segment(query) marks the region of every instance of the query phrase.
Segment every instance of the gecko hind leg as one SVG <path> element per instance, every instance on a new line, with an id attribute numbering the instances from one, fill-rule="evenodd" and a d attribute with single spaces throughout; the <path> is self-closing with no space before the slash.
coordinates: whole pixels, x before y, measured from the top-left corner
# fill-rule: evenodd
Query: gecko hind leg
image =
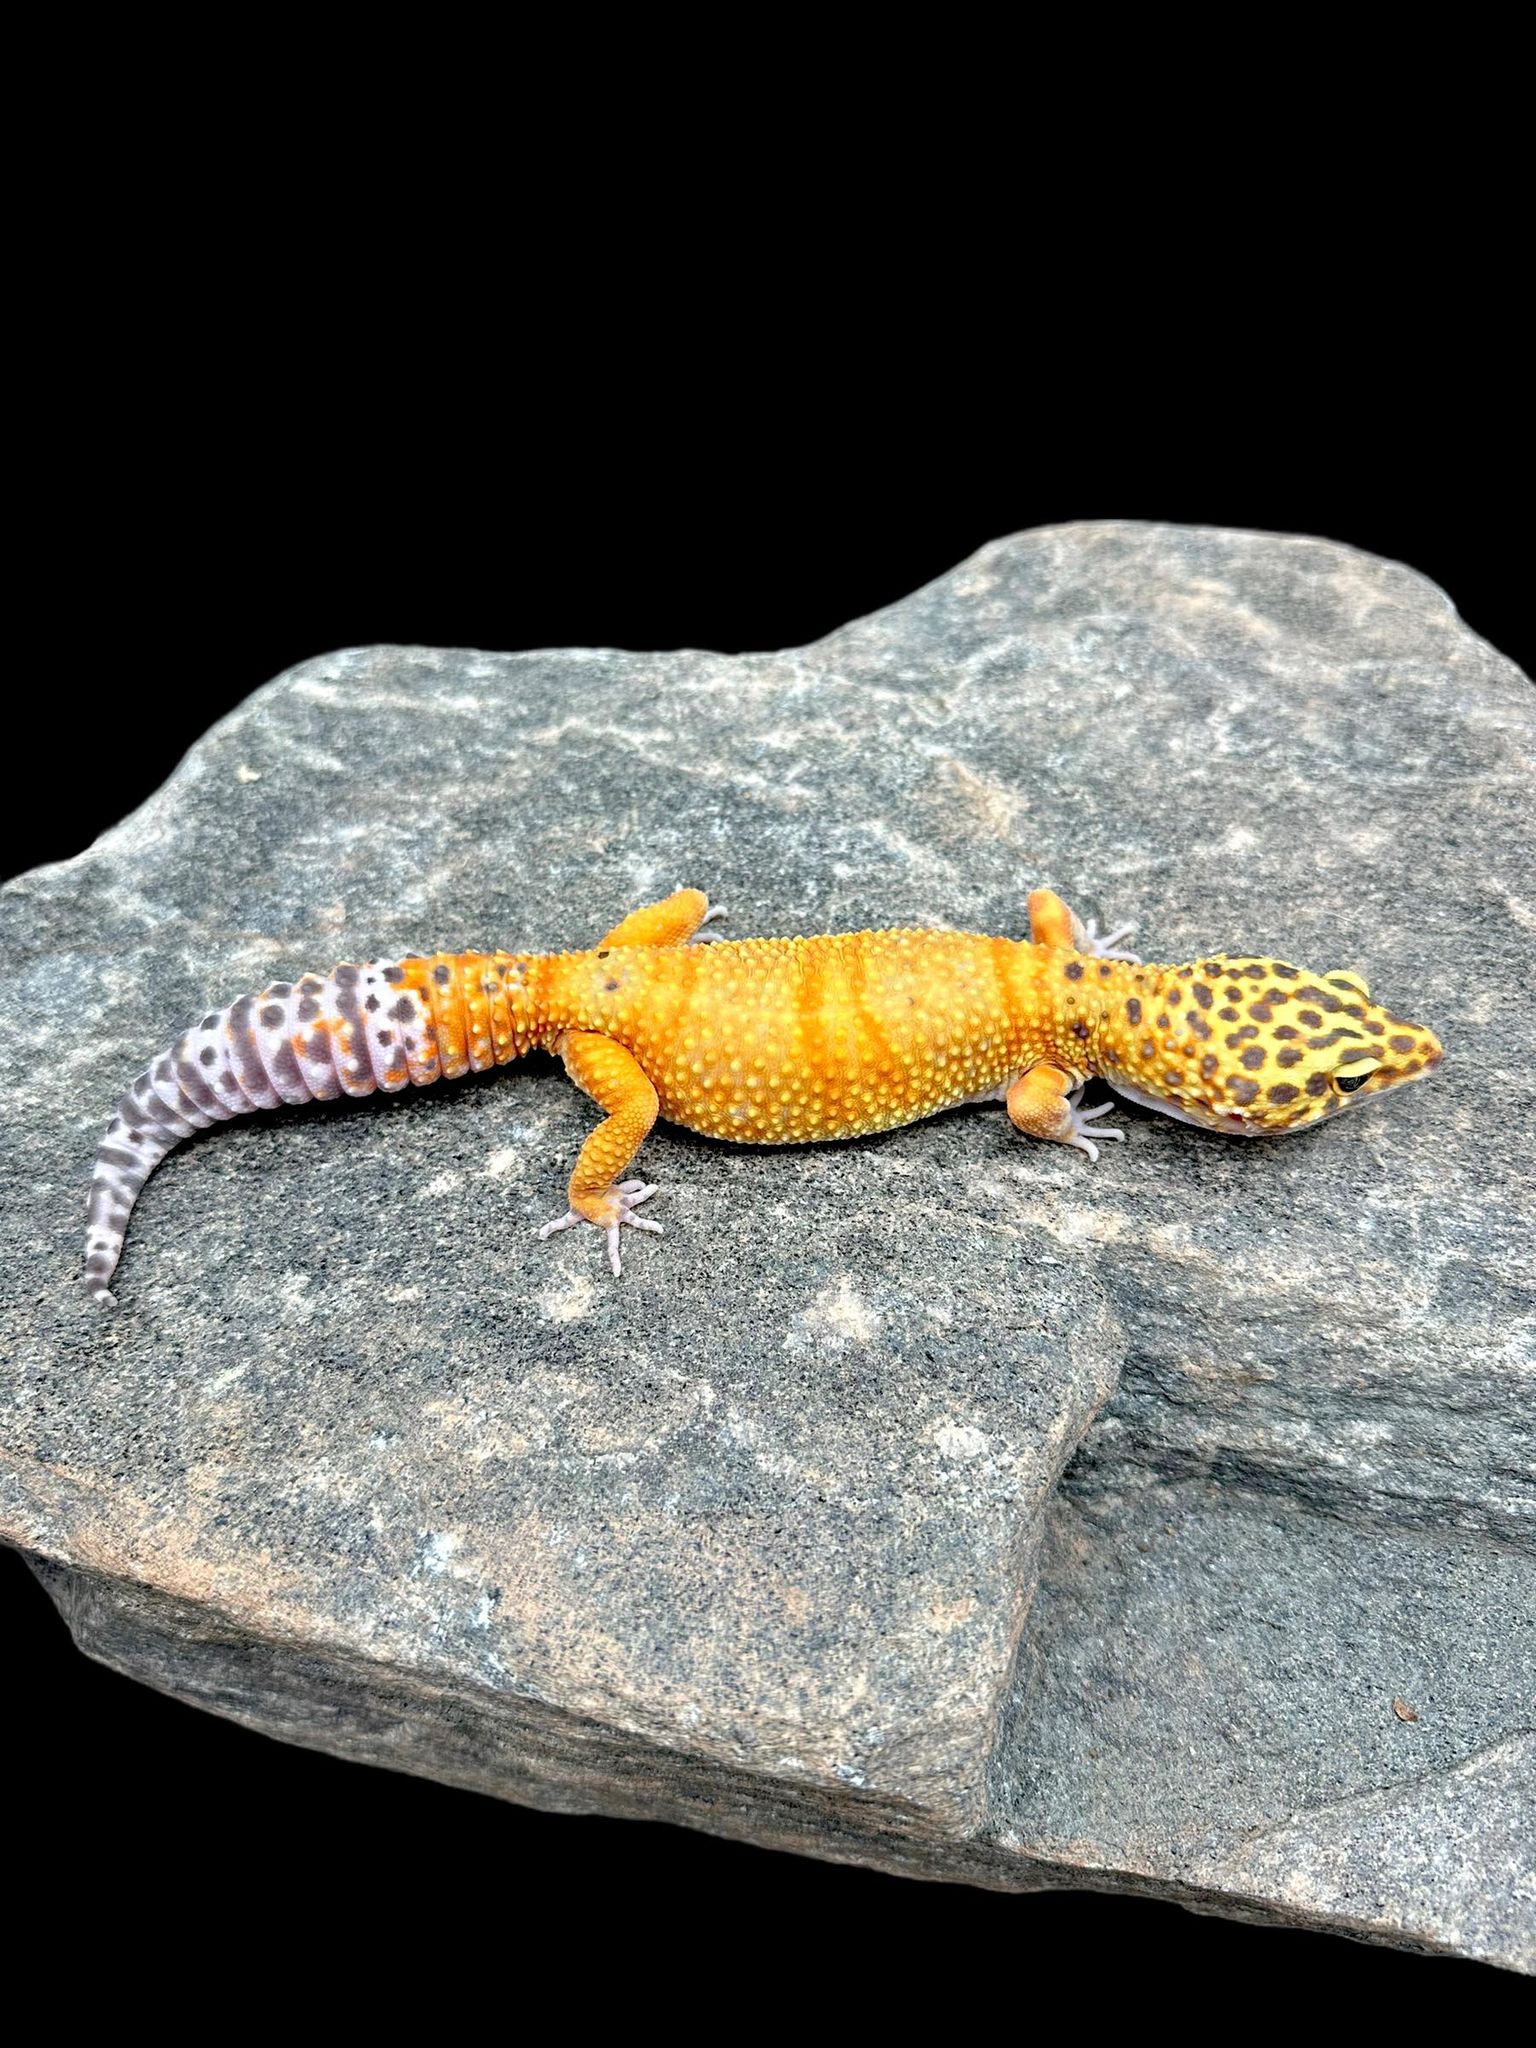
<path id="1" fill-rule="evenodd" d="M 723 909 L 711 906 L 705 892 L 692 888 L 680 888 L 665 898 L 630 913 L 598 942 L 600 949 L 634 946 L 676 946 L 688 943 L 703 925 L 724 914 Z"/>
<path id="2" fill-rule="evenodd" d="M 659 1105 L 655 1087 L 629 1049 L 598 1032 L 565 1031 L 555 1045 L 570 1078 L 606 1112 L 605 1119 L 587 1136 L 569 1181 L 567 1213 L 542 1227 L 538 1235 L 544 1240 L 583 1221 L 604 1232 L 612 1273 L 621 1276 L 620 1235 L 623 1226 L 662 1235 L 663 1225 L 634 1213 L 657 1189 L 639 1180 L 619 1181 L 654 1124 Z"/>
<path id="3" fill-rule="evenodd" d="M 616 1213 L 611 1221 L 603 1225 L 611 1270 L 617 1278 L 623 1273 L 619 1246 L 621 1227 L 627 1226 L 656 1234 L 664 1234 L 664 1226 L 649 1218 L 635 1215 L 635 1209 L 658 1192 L 656 1186 L 634 1180 L 614 1185 L 612 1189 Z M 563 1215 L 542 1226 L 537 1233 L 540 1240 L 545 1240 L 579 1223 L 593 1220 L 572 1207 Z"/>

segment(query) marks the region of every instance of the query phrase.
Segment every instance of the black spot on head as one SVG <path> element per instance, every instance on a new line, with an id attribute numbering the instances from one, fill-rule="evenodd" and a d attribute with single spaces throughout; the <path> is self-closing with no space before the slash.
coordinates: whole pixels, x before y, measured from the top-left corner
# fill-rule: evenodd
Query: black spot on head
<path id="1" fill-rule="evenodd" d="M 1295 1046 L 1285 1046 L 1276 1054 L 1277 1064 L 1282 1068 L 1289 1068 L 1300 1062 L 1304 1056 L 1302 1050 Z"/>
<path id="2" fill-rule="evenodd" d="M 1306 1084 L 1306 1093 L 1310 1096 L 1315 1098 L 1326 1094 L 1329 1084 L 1327 1075 L 1321 1072 L 1317 1072 L 1310 1076 Z"/>
<path id="3" fill-rule="evenodd" d="M 1248 1013 L 1251 1018 L 1262 1023 L 1267 1023 L 1272 1020 L 1273 1012 L 1269 1005 L 1261 1001 L 1250 1005 Z"/>
<path id="4" fill-rule="evenodd" d="M 1259 1093 L 1259 1083 L 1243 1077 L 1233 1080 L 1229 1085 L 1228 1092 L 1232 1099 L 1239 1104 L 1245 1106 L 1252 1103 Z"/>
<path id="5" fill-rule="evenodd" d="M 1074 982 L 1081 979 L 1084 971 L 1082 963 L 1076 960 L 1067 963 L 1064 971 L 1066 978 Z"/>
<path id="6" fill-rule="evenodd" d="M 1226 1000 L 1231 1003 L 1236 1003 L 1243 999 L 1245 992 L 1239 984 L 1231 984 L 1225 990 Z"/>
<path id="7" fill-rule="evenodd" d="M 1241 1063 L 1247 1070 L 1256 1071 L 1264 1065 L 1267 1056 L 1265 1050 L 1258 1046 L 1250 1046 L 1241 1054 Z"/>
<path id="8" fill-rule="evenodd" d="M 1266 978 L 1266 969 L 1262 964 L 1255 962 L 1246 965 L 1242 971 L 1248 978 L 1262 980 Z"/>
<path id="9" fill-rule="evenodd" d="M 1272 962 L 1271 966 L 1273 974 L 1277 977 L 1289 980 L 1297 980 L 1301 977 L 1298 970 L 1287 964 L 1276 962 Z"/>
<path id="10" fill-rule="evenodd" d="M 1281 1025 L 1276 1027 L 1272 1035 L 1277 1040 L 1292 1040 L 1301 1035 L 1296 1028 L 1290 1025 Z"/>
<path id="11" fill-rule="evenodd" d="M 1282 1082 L 1271 1086 L 1268 1091 L 1268 1100 L 1278 1105 L 1284 1105 L 1296 1099 L 1301 1091 L 1296 1085 L 1288 1082 Z"/>
<path id="12" fill-rule="evenodd" d="M 216 1049 L 210 1046 L 203 1049 L 199 1056 L 201 1064 L 205 1066 L 211 1066 L 215 1061 L 217 1056 Z"/>
<path id="13" fill-rule="evenodd" d="M 1132 997 L 1126 1003 L 1126 1014 L 1128 1019 L 1133 1026 L 1139 1024 L 1142 1014 L 1142 1006 L 1138 998 Z"/>
<path id="14" fill-rule="evenodd" d="M 1412 1052 L 1414 1048 L 1414 1041 L 1412 1037 L 1398 1033 L 1388 1039 L 1387 1044 L 1392 1051 L 1400 1054 Z"/>
<path id="15" fill-rule="evenodd" d="M 1231 1005 L 1227 1005 L 1218 1010 L 1217 1015 L 1223 1021 L 1234 1023 L 1238 1021 L 1241 1012 Z"/>
<path id="16" fill-rule="evenodd" d="M 1194 985 L 1191 992 L 1197 1004 L 1202 1008 L 1208 1008 L 1212 1005 L 1213 997 L 1211 989 L 1203 981 Z"/>
<path id="17" fill-rule="evenodd" d="M 1299 1011 L 1298 1015 L 1300 1023 L 1312 1030 L 1320 1030 L 1322 1023 L 1322 1014 L 1315 1010 L 1308 1009 Z"/>
<path id="18" fill-rule="evenodd" d="M 1198 1039 L 1208 1039 L 1211 1035 L 1211 1027 L 1197 1010 L 1192 1010 L 1187 1013 L 1186 1021 L 1190 1030 Z"/>
<path id="19" fill-rule="evenodd" d="M 1297 999 L 1311 1003 L 1324 1012 L 1335 1013 L 1341 1010 L 1343 1006 L 1337 997 L 1313 984 L 1296 990 Z"/>
<path id="20" fill-rule="evenodd" d="M 275 1003 L 265 1005 L 260 1013 L 260 1022 L 268 1028 L 275 1029 L 282 1025 L 285 1020 L 285 1011 L 282 1005 Z"/>
<path id="21" fill-rule="evenodd" d="M 1200 1065 L 1201 1076 L 1208 1079 L 1217 1072 L 1219 1065 L 1218 1057 L 1213 1053 L 1208 1053 L 1203 1056 Z"/>
<path id="22" fill-rule="evenodd" d="M 1225 1041 L 1228 1048 L 1235 1048 L 1258 1036 L 1258 1030 L 1256 1026 L 1246 1025 L 1226 1035 Z"/>

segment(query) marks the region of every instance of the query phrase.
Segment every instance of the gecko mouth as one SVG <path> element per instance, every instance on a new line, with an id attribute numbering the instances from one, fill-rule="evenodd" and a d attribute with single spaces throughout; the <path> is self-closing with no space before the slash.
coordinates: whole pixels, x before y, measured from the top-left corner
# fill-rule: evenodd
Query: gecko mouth
<path id="1" fill-rule="evenodd" d="M 1235 1111 L 1228 1112 L 1195 1104 L 1172 1104 L 1113 1077 L 1108 1084 L 1119 1095 L 1157 1113 L 1200 1128 L 1240 1137 L 1271 1137 L 1284 1135 L 1289 1127 L 1263 1125 Z"/>

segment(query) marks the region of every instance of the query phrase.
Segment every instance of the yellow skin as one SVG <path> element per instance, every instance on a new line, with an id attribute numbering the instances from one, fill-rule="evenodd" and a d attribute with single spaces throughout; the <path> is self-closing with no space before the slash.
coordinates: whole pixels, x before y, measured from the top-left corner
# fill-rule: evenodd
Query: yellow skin
<path id="1" fill-rule="evenodd" d="M 569 1211 L 541 1235 L 585 1221 L 604 1231 L 616 1274 L 620 1226 L 661 1229 L 633 1211 L 656 1190 L 621 1178 L 658 1115 L 704 1134 L 749 1143 L 819 1142 L 893 1128 L 970 1101 L 1001 1099 L 1018 1130 L 1098 1156 L 1095 1141 L 1125 1135 L 1093 1124 L 1111 1105 L 1083 1112 L 1076 1097 L 1091 1076 L 1164 1113 L 1236 1136 L 1279 1135 L 1309 1126 L 1429 1072 L 1443 1056 L 1435 1034 L 1371 1003 L 1362 978 L 1341 969 L 1315 975 L 1273 959 L 1210 955 L 1185 966 L 1146 965 L 1093 936 L 1049 890 L 1030 895 L 1031 941 L 921 929 L 688 946 L 711 912 L 702 891 L 682 890 L 626 919 L 591 953 L 523 957 L 513 1052 L 537 1044 L 559 1052 L 571 1077 L 608 1115 L 586 1141 L 569 1184 Z"/>

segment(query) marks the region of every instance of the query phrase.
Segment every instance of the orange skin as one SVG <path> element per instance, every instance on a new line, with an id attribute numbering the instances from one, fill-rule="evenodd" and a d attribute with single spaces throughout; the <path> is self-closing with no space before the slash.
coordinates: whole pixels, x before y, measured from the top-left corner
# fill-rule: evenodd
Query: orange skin
<path id="1" fill-rule="evenodd" d="M 1240 1135 L 1281 1135 L 1430 1070 L 1442 1056 L 1434 1035 L 1370 1004 L 1358 976 L 1311 976 L 1282 962 L 1221 955 L 1177 968 L 1101 953 L 1067 907 L 1048 890 L 1030 896 L 1031 941 L 949 931 L 909 930 L 688 945 L 710 912 L 704 893 L 687 888 L 630 915 L 589 953 L 443 956 L 403 963 L 408 985 L 431 1004 L 443 1074 L 504 1061 L 536 1046 L 554 1051 L 606 1117 L 586 1140 L 568 1186 L 569 1212 L 542 1234 L 585 1221 L 604 1231 L 617 1273 L 619 1226 L 660 1229 L 632 1211 L 655 1190 L 621 1179 L 658 1115 L 706 1135 L 748 1143 L 818 1142 L 889 1129 L 966 1102 L 1001 1098 L 1020 1132 L 1097 1155 L 1075 1093 L 1093 1075 L 1174 1116 Z M 452 973 L 446 990 L 433 978 L 445 963 Z M 483 988 L 508 991 L 488 1005 Z M 1095 1127 L 1093 1140 L 1124 1136 Z"/>

